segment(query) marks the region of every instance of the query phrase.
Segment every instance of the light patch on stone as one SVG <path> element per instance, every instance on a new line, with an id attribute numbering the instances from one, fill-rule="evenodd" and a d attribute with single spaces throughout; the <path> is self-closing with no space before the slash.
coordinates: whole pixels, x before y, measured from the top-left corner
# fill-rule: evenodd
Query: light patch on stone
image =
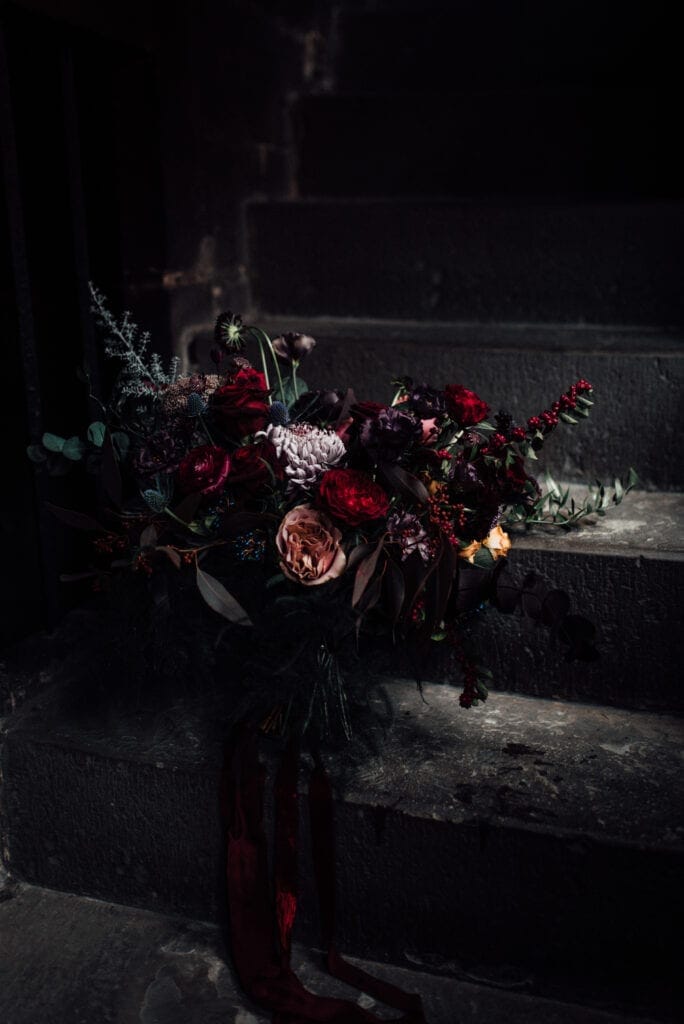
<path id="1" fill-rule="evenodd" d="M 601 749 L 605 750 L 605 751 L 619 755 L 623 755 L 629 753 L 634 746 L 634 742 L 627 742 L 622 744 L 604 743 L 600 744 Z"/>
<path id="2" fill-rule="evenodd" d="M 243 1009 L 239 1009 L 235 1018 L 234 1024 L 259 1024 L 258 1019 L 250 1012 Z"/>

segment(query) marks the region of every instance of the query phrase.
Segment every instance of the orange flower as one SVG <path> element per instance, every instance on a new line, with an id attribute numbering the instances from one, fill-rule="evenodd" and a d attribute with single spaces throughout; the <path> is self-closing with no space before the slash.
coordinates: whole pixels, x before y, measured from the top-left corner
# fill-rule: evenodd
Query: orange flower
<path id="1" fill-rule="evenodd" d="M 281 523 L 276 538 L 276 546 L 281 557 L 280 568 L 286 577 L 307 586 L 319 585 L 340 576 L 346 565 L 346 557 L 340 546 L 341 533 L 325 514 L 303 503 L 286 513 Z"/>
<path id="2" fill-rule="evenodd" d="M 475 555 L 482 545 L 480 541 L 472 541 L 468 546 L 459 551 L 459 557 L 467 560 L 472 563 Z"/>
<path id="3" fill-rule="evenodd" d="M 503 531 L 500 526 L 495 526 L 490 532 L 483 542 L 483 545 L 489 549 L 490 553 L 495 560 L 501 557 L 506 557 L 511 546 L 511 541 L 509 535 Z"/>

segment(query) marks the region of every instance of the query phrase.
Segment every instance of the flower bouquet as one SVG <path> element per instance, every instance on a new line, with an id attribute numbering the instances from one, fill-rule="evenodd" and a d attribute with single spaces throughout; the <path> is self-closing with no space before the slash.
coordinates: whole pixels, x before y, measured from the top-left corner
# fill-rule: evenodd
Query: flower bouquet
<path id="1" fill-rule="evenodd" d="M 520 583 L 508 572 L 509 527 L 545 523 L 566 528 L 588 515 L 603 514 L 609 500 L 603 487 L 578 505 L 556 490 L 545 496 L 527 466 L 561 423 L 574 425 L 592 409 L 592 384 L 579 378 L 549 408 L 519 424 L 503 409 L 490 417 L 490 406 L 462 383 L 431 384 L 406 377 L 393 381 L 393 397 L 384 405 L 357 397 L 352 388 L 310 391 L 298 371 L 317 343 L 309 336 L 288 332 L 274 339 L 228 312 L 217 319 L 212 373 L 180 374 L 177 360 L 167 370 L 128 315 L 115 320 L 99 291 L 92 289 L 93 309 L 106 334 L 106 352 L 121 364 L 114 392 L 83 438 L 46 434 L 28 453 L 54 473 L 82 460 L 97 479 L 100 510 L 94 515 L 52 507 L 57 516 L 93 536 L 91 565 L 77 576 L 89 576 L 97 589 L 111 588 L 118 573 L 134 574 L 154 605 L 167 608 L 189 582 L 207 623 L 215 628 L 214 661 L 231 696 L 236 732 L 227 759 L 228 870 L 234 957 L 245 988 L 274 1010 L 284 1010 L 264 978 L 276 976 L 267 924 L 249 911 L 268 888 L 260 807 L 262 780 L 254 748 L 258 732 L 282 739 L 286 751 L 276 785 L 276 907 L 281 960 L 278 976 L 302 1015 L 281 1020 L 309 1020 L 306 1001 L 288 967 L 289 938 L 296 904 L 293 858 L 297 749 L 304 740 L 318 763 L 310 792 L 319 878 L 330 873 L 330 797 L 319 748 L 350 738 L 368 715 L 369 659 L 375 649 L 393 647 L 417 666 L 436 644 L 449 653 L 445 663 L 460 687 L 460 704 L 467 709 L 486 698 L 489 674 L 469 647 L 469 620 L 487 604 L 505 613 L 519 612 L 551 628 L 566 646 L 568 658 L 595 658 L 593 625 L 570 611 L 569 597 L 531 573 Z M 636 481 L 615 482 L 615 504 Z M 259 955 L 244 936 L 262 928 Z M 418 1004 L 407 999 L 407 1019 L 420 1020 Z M 380 997 L 401 1007 L 401 998 L 385 990 Z M 249 348 L 258 354 L 258 367 L 245 358 Z M 330 953 L 338 974 L 347 969 Z M 341 1015 L 334 1020 L 376 1019 Z"/>

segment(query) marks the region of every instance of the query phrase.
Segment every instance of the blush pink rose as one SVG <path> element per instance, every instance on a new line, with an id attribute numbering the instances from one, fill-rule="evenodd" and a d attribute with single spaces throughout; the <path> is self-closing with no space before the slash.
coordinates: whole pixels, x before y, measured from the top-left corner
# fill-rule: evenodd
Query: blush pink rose
<path id="1" fill-rule="evenodd" d="M 295 507 L 286 514 L 281 523 L 276 538 L 276 544 L 280 557 L 280 568 L 287 578 L 307 586 L 320 585 L 341 575 L 346 565 L 346 557 L 340 546 L 341 533 L 324 513 L 304 504 Z"/>

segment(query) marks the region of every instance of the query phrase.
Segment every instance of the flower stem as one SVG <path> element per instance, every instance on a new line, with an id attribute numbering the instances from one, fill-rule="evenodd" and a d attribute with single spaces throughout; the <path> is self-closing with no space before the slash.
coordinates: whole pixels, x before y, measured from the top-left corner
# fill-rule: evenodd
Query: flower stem
<path id="1" fill-rule="evenodd" d="M 272 358 L 275 369 L 279 387 L 281 401 L 284 397 L 283 382 L 279 364 L 276 354 L 273 348 L 271 340 L 265 332 L 260 328 L 252 326 L 251 329 L 256 338 L 260 348 L 263 370 L 268 385 L 269 379 L 266 367 L 266 361 L 264 347 L 264 343 Z M 272 404 L 272 397 L 269 397 L 269 403 Z"/>

